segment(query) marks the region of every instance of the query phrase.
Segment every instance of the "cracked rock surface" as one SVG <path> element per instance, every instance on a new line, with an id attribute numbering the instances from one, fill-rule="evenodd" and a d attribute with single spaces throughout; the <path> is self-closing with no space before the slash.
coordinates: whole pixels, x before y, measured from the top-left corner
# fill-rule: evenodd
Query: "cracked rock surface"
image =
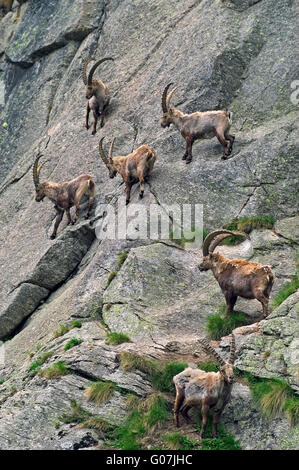
<path id="1" fill-rule="evenodd" d="M 169 204 L 203 204 L 204 227 L 210 230 L 220 227 L 236 217 L 272 215 L 276 221 L 273 229 L 253 230 L 249 240 L 236 246 L 220 246 L 218 251 L 230 258 L 241 258 L 270 265 L 276 277 L 271 298 L 295 275 L 298 243 L 298 154 L 296 150 L 298 130 L 297 107 L 290 98 L 292 82 L 298 78 L 295 53 L 296 2 L 289 0 L 158 0 L 154 2 L 106 0 L 38 2 L 27 0 L 19 9 L 16 1 L 12 10 L 0 20 L 0 85 L 4 87 L 4 103 L 0 102 L 0 339 L 5 339 L 5 364 L 0 366 L 0 449 L 68 449 L 91 448 L 101 443 L 102 437 L 93 430 L 65 424 L 58 429 L 54 426 L 61 414 L 71 412 L 70 402 L 73 398 L 86 409 L 112 423 L 125 421 L 127 415 L 125 396 L 133 392 L 142 397 L 153 391 L 148 377 L 139 370 L 123 371 L 119 359 L 121 351 L 129 351 L 159 360 L 178 360 L 194 363 L 198 336 L 203 334 L 206 317 L 224 305 L 224 298 L 211 272 L 199 273 L 201 250 L 187 245 L 184 251 L 169 240 L 156 241 L 137 238 L 141 228 L 131 212 L 131 236 L 124 240 L 99 240 L 97 236 L 100 217 L 99 204 L 111 203 L 115 208 L 125 189 L 120 177 L 111 180 L 98 152 L 98 140 L 105 135 L 104 149 L 115 136 L 114 155 L 125 155 L 146 142 L 157 151 L 157 161 L 142 200 L 138 200 L 138 184 L 132 187 L 131 204 L 148 209 L 155 203 L 163 213 Z M 237 334 L 238 367 L 262 377 L 282 377 L 298 392 L 298 296 L 295 292 L 261 323 L 261 305 L 255 300 L 238 299 L 235 310 L 246 312 L 250 322 L 259 325 L 247 334 Z M 188 166 L 181 160 L 186 145 L 175 127 L 161 129 L 161 96 L 165 85 L 172 81 L 178 88 L 171 101 L 186 114 L 200 110 L 227 108 L 233 113 L 232 131 L 236 138 L 233 153 L 227 161 L 221 161 L 222 148 L 216 139 L 197 141 L 193 147 L 193 162 Z M 224 424 L 246 449 L 298 448 L 298 434 L 283 417 L 269 422 L 262 419 L 247 387 L 238 384 L 223 417 Z M 35 201 L 31 166 L 39 149 L 47 161 L 41 172 L 41 181 L 67 181 L 83 173 L 92 173 L 96 182 L 96 209 L 90 222 L 85 220 L 86 206 L 82 206 L 77 224 L 68 227 L 64 217 L 55 240 L 49 240 L 56 214 L 49 199 L 39 204 Z M 104 127 L 94 136 L 84 126 L 86 100 L 81 75 L 82 62 L 89 57 L 100 58 L 111 55 L 115 60 L 102 63 L 94 75 L 109 85 L 112 98 Z M 45 368 L 62 360 L 72 373 L 52 381 L 30 373 L 29 367 L 40 355 L 49 351 L 53 353 L 41 367 Z M 85 400 L 84 391 L 95 380 L 112 381 L 119 387 L 107 403 L 97 406 Z M 108 330 L 127 334 L 132 341 L 115 347 L 105 343 Z M 55 338 L 55 331 L 76 319 L 83 325 Z M 65 344 L 74 337 L 83 342 L 66 352 Z M 228 341 L 224 338 L 218 350 L 225 356 Z M 118 256 L 124 252 L 128 255 L 121 265 Z"/>

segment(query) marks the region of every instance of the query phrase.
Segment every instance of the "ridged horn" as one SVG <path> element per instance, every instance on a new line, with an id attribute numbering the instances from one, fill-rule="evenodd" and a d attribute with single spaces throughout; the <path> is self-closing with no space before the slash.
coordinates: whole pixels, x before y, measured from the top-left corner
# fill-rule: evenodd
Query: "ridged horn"
<path id="1" fill-rule="evenodd" d="M 87 84 L 90 85 L 92 84 L 92 81 L 93 75 L 96 69 L 99 65 L 105 61 L 110 60 L 114 60 L 114 59 L 110 57 L 106 57 L 106 58 L 101 59 L 94 64 L 91 69 L 88 75 Z"/>
<path id="2" fill-rule="evenodd" d="M 231 334 L 230 350 L 230 354 L 228 362 L 233 365 L 235 357 L 235 338 L 233 334 Z"/>
<path id="3" fill-rule="evenodd" d="M 214 356 L 214 357 L 223 367 L 225 364 L 225 362 L 221 357 L 209 344 L 206 338 L 200 338 L 198 341 L 203 347 L 206 351 L 207 352 Z"/>
<path id="4" fill-rule="evenodd" d="M 162 109 L 164 113 L 166 113 L 168 112 L 167 101 L 167 94 L 169 87 L 174 83 L 170 82 L 165 88 L 162 95 Z"/>
<path id="5" fill-rule="evenodd" d="M 106 165 L 108 164 L 108 160 L 104 152 L 102 145 L 102 143 L 105 137 L 102 137 L 99 143 L 99 150 L 100 156 L 103 161 L 105 164 Z"/>
<path id="6" fill-rule="evenodd" d="M 112 160 L 112 155 L 113 149 L 115 138 L 113 138 L 109 149 L 108 158 L 109 162 L 113 163 Z"/>
<path id="7" fill-rule="evenodd" d="M 170 91 L 166 98 L 166 106 L 168 110 L 170 107 L 170 101 L 172 96 L 175 91 L 176 91 L 177 87 L 174 88 L 174 89 Z"/>
<path id="8" fill-rule="evenodd" d="M 39 165 L 39 159 L 43 156 L 40 152 L 36 157 L 33 167 L 33 179 L 35 187 L 36 189 L 39 185 L 39 176 L 41 168 L 45 162 Z"/>
<path id="9" fill-rule="evenodd" d="M 87 85 L 87 75 L 86 71 L 87 69 L 87 65 L 93 60 L 95 59 L 92 58 L 90 58 L 86 60 L 83 64 L 81 73 L 84 85 Z"/>
<path id="10" fill-rule="evenodd" d="M 211 253 L 213 252 L 216 247 L 222 240 L 231 236 L 241 236 L 244 238 L 250 239 L 250 237 L 245 233 L 244 232 L 232 231 L 224 229 L 219 229 L 208 234 L 203 243 L 202 249 L 203 253 L 203 256 L 208 256 L 210 252 Z"/>

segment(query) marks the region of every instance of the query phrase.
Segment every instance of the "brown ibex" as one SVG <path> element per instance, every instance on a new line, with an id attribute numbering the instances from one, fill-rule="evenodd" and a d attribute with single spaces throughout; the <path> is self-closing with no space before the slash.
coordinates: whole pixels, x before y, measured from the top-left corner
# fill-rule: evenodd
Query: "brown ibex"
<path id="1" fill-rule="evenodd" d="M 156 158 L 156 153 L 149 145 L 142 145 L 127 156 L 118 156 L 112 157 L 113 146 L 115 139 L 112 140 L 107 158 L 102 147 L 103 137 L 99 143 L 99 151 L 102 159 L 109 171 L 110 178 L 114 178 L 118 172 L 121 175 L 126 186 L 126 204 L 128 204 L 130 200 L 131 187 L 136 180 L 139 180 L 140 184 L 140 188 L 139 197 L 142 198 L 144 193 L 144 180 L 151 175 Z"/>
<path id="2" fill-rule="evenodd" d="M 218 253 L 212 253 L 219 243 L 226 238 L 235 235 L 242 236 L 249 239 L 249 236 L 245 233 L 220 229 L 211 233 L 205 238 L 202 249 L 203 251 L 203 259 L 199 267 L 199 271 L 205 271 L 211 269 L 225 297 L 227 306 L 227 314 L 232 312 L 238 296 L 247 299 L 257 299 L 262 305 L 264 318 L 268 315 L 268 306 L 270 293 L 274 282 L 274 276 L 269 266 L 264 265 L 254 262 L 237 259 L 230 260 Z"/>
<path id="3" fill-rule="evenodd" d="M 103 127 L 105 114 L 107 110 L 110 100 L 110 94 L 109 89 L 101 80 L 97 79 L 93 79 L 93 75 L 96 69 L 99 65 L 105 61 L 114 59 L 110 57 L 106 57 L 96 62 L 92 67 L 87 77 L 86 69 L 89 62 L 94 59 L 90 58 L 83 63 L 82 72 L 82 77 L 85 87 L 87 103 L 86 116 L 86 128 L 89 129 L 89 114 L 91 109 L 94 117 L 94 123 L 92 133 L 93 136 L 96 132 L 98 117 L 101 116 L 100 126 Z"/>
<path id="4" fill-rule="evenodd" d="M 202 415 L 202 427 L 199 437 L 204 438 L 210 408 L 214 409 L 213 420 L 212 437 L 217 438 L 217 427 L 221 414 L 231 395 L 231 391 L 234 380 L 234 371 L 233 366 L 235 351 L 235 341 L 233 333 L 231 337 L 229 361 L 224 361 L 208 343 L 204 338 L 199 340 L 205 351 L 213 355 L 220 364 L 220 370 L 217 372 L 206 372 L 199 369 L 187 368 L 182 372 L 174 376 L 173 380 L 176 390 L 176 395 L 174 407 L 174 423 L 179 428 L 179 415 L 180 411 L 187 423 L 190 419 L 187 413 L 192 406 L 200 406 Z"/>
<path id="5" fill-rule="evenodd" d="M 93 178 L 88 174 L 83 174 L 72 180 L 67 182 L 63 182 L 59 184 L 52 182 L 46 182 L 40 183 L 39 178 L 41 169 L 45 162 L 39 163 L 39 159 L 43 156 L 39 153 L 36 158 L 33 167 L 33 178 L 36 194 L 35 200 L 38 202 L 42 201 L 46 196 L 54 203 L 57 214 L 53 232 L 50 238 L 53 239 L 56 237 L 57 230 L 65 211 L 68 219 L 68 224 L 74 224 L 78 218 L 80 199 L 86 194 L 89 198 L 89 204 L 86 218 L 90 217 L 94 199 L 95 185 Z M 75 217 L 72 219 L 70 213 L 70 208 L 75 205 Z"/>
<path id="6" fill-rule="evenodd" d="M 165 88 L 162 97 L 162 106 L 163 114 L 160 125 L 164 128 L 174 124 L 180 132 L 186 143 L 186 150 L 182 159 L 189 163 L 192 161 L 192 148 L 194 141 L 203 138 L 211 138 L 216 136 L 223 147 L 224 152 L 222 158 L 227 160 L 227 156 L 231 154 L 235 137 L 229 133 L 232 122 L 232 112 L 225 110 L 215 111 L 195 112 L 191 114 L 185 114 L 179 110 L 170 106 L 170 100 L 176 88 L 168 93 L 168 89 L 173 83 L 169 83 Z M 229 140 L 229 146 L 227 142 Z"/>

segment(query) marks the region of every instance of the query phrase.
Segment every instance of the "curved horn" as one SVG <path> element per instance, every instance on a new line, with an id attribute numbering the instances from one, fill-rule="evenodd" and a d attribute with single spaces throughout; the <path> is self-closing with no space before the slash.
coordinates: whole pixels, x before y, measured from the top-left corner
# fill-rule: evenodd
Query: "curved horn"
<path id="1" fill-rule="evenodd" d="M 228 362 L 233 365 L 235 356 L 235 338 L 233 334 L 231 334 L 230 350 L 230 354 Z"/>
<path id="2" fill-rule="evenodd" d="M 41 168 L 45 162 L 38 165 L 39 161 L 39 160 L 42 156 L 43 155 L 39 153 L 36 157 L 33 167 L 33 179 L 35 187 L 36 188 L 38 187 L 40 183 L 39 182 L 39 175 Z"/>
<path id="3" fill-rule="evenodd" d="M 173 94 L 177 88 L 176 86 L 173 90 L 172 89 L 168 95 L 167 94 L 166 101 L 166 106 L 168 110 L 170 106 L 170 100 Z"/>
<path id="4" fill-rule="evenodd" d="M 113 138 L 109 149 L 108 158 L 109 161 L 112 162 L 112 155 L 113 149 L 115 138 Z"/>
<path id="5" fill-rule="evenodd" d="M 166 102 L 167 98 L 167 94 L 169 87 L 173 84 L 172 82 L 168 84 L 165 88 L 162 95 L 162 109 L 164 113 L 166 113 L 168 112 L 168 108 Z"/>
<path id="6" fill-rule="evenodd" d="M 87 66 L 90 61 L 95 60 L 92 58 L 90 58 L 86 60 L 83 64 L 81 73 L 84 84 L 85 85 L 87 85 L 87 76 L 86 72 Z"/>
<path id="7" fill-rule="evenodd" d="M 221 357 L 209 344 L 206 338 L 200 338 L 198 341 L 203 347 L 206 351 L 207 352 L 214 356 L 214 357 L 222 366 L 225 365 L 225 362 Z"/>
<path id="8" fill-rule="evenodd" d="M 105 61 L 110 60 L 114 60 L 114 59 L 110 57 L 106 57 L 96 62 L 92 67 L 89 73 L 88 77 L 87 84 L 90 85 L 92 84 L 92 80 L 93 74 L 98 66 Z"/>
<path id="9" fill-rule="evenodd" d="M 246 233 L 242 232 L 235 231 L 231 231 L 224 229 L 219 229 L 208 234 L 204 241 L 202 246 L 203 256 L 207 256 L 214 251 L 214 250 L 219 243 L 225 238 L 227 238 L 231 236 L 241 236 L 245 238 L 250 239 L 248 235 Z"/>
<path id="10" fill-rule="evenodd" d="M 107 165 L 108 161 L 108 160 L 104 152 L 102 145 L 102 143 L 105 137 L 102 137 L 99 143 L 99 150 L 100 156 L 105 164 Z"/>

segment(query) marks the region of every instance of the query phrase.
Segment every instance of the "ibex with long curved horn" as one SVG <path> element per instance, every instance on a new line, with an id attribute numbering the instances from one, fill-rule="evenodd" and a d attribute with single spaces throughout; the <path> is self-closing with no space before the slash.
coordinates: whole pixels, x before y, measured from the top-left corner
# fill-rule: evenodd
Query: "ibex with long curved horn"
<path id="1" fill-rule="evenodd" d="M 274 282 L 274 276 L 269 266 L 264 265 L 254 262 L 237 259 L 230 260 L 218 253 L 214 253 L 214 249 L 224 239 L 233 235 L 238 235 L 248 239 L 250 238 L 246 233 L 221 229 L 211 233 L 205 238 L 202 249 L 203 251 L 203 259 L 199 267 L 200 271 L 205 271 L 211 269 L 225 297 L 227 306 L 227 314 L 232 312 L 238 296 L 247 299 L 257 299 L 262 305 L 264 318 L 268 315 L 268 306 L 270 293 Z"/>
<path id="2" fill-rule="evenodd" d="M 173 83 L 169 83 L 165 88 L 162 95 L 162 106 L 163 114 L 160 125 L 164 128 L 174 124 L 180 132 L 186 143 L 186 150 L 182 159 L 189 163 L 192 161 L 192 148 L 194 141 L 203 138 L 211 138 L 216 136 L 223 147 L 224 152 L 222 158 L 227 160 L 227 156 L 231 154 L 235 137 L 229 133 L 232 122 L 232 113 L 226 110 L 216 111 L 195 112 L 191 114 L 185 114 L 179 110 L 170 106 L 170 100 L 176 88 L 168 93 L 168 89 Z"/>
<path id="3" fill-rule="evenodd" d="M 99 116 L 101 116 L 100 126 L 103 127 L 105 114 L 107 110 L 110 100 L 110 94 L 109 89 L 101 80 L 97 79 L 93 79 L 93 75 L 97 67 L 102 63 L 108 60 L 115 60 L 110 57 L 106 57 L 96 62 L 92 67 L 89 72 L 88 77 L 86 71 L 88 63 L 94 59 L 90 58 L 84 62 L 82 69 L 82 77 L 86 90 L 87 107 L 86 112 L 86 128 L 89 129 L 89 114 L 91 109 L 94 117 L 94 123 L 92 132 L 93 136 L 96 132 L 97 121 Z"/>
<path id="4" fill-rule="evenodd" d="M 156 153 L 149 145 L 142 145 L 127 156 L 118 156 L 112 157 L 113 146 L 115 139 L 113 139 L 109 149 L 108 158 L 105 154 L 102 145 L 104 137 L 99 141 L 99 151 L 102 159 L 109 171 L 110 178 L 114 178 L 118 172 L 121 175 L 126 186 L 126 204 L 128 204 L 130 200 L 130 196 L 131 188 L 135 180 L 139 180 L 140 184 L 140 188 L 139 197 L 142 198 L 144 193 L 144 180 L 151 175 L 156 158 Z"/>
<path id="5" fill-rule="evenodd" d="M 185 420 L 189 422 L 188 410 L 193 406 L 200 406 L 202 415 L 202 427 L 199 437 L 204 438 L 210 407 L 214 412 L 213 419 L 212 438 L 217 437 L 217 427 L 221 414 L 231 395 L 231 391 L 234 380 L 234 371 L 233 367 L 235 352 L 235 339 L 233 333 L 231 337 L 229 361 L 225 362 L 208 343 L 205 339 L 200 339 L 199 341 L 205 350 L 213 356 L 220 364 L 220 370 L 217 372 L 206 372 L 199 369 L 193 369 L 189 367 L 182 372 L 174 376 L 173 380 L 176 390 L 176 395 L 174 407 L 174 423 L 179 428 L 179 413 L 181 412 Z"/>
<path id="6" fill-rule="evenodd" d="M 54 203 L 57 214 L 53 232 L 50 238 L 55 239 L 58 227 L 63 217 L 65 210 L 68 218 L 68 224 L 74 224 L 77 220 L 80 207 L 79 205 L 83 195 L 89 195 L 89 204 L 86 218 L 90 217 L 94 199 L 95 187 L 94 181 L 91 175 L 87 174 L 83 174 L 72 180 L 67 182 L 63 182 L 59 184 L 52 182 L 47 182 L 39 183 L 40 172 L 42 167 L 46 162 L 39 163 L 39 159 L 43 156 L 39 153 L 36 158 L 33 167 L 33 178 L 36 194 L 35 200 L 38 202 L 42 201 L 46 196 Z M 75 205 L 76 210 L 74 218 L 72 220 L 70 213 L 70 208 Z"/>

